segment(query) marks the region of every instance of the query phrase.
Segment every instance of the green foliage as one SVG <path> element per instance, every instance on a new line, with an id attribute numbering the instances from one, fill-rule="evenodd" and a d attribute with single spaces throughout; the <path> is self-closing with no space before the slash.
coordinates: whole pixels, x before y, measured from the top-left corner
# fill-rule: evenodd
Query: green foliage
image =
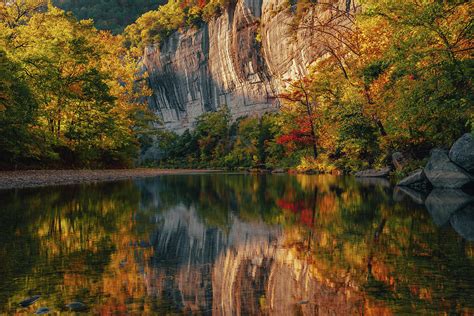
<path id="1" fill-rule="evenodd" d="M 0 13 L 4 18 L 0 24 L 0 64 L 1 70 L 0 84 L 2 88 L 0 93 L 1 111 L 0 163 L 3 167 L 10 168 L 17 164 L 21 166 L 60 164 L 79 167 L 129 166 L 138 154 L 140 138 L 151 131 L 149 125 L 154 119 L 144 105 L 137 101 L 139 96 L 146 95 L 147 91 L 136 79 L 138 71 L 136 63 L 122 47 L 121 39 L 110 34 L 98 32 L 89 21 L 78 21 L 69 14 L 52 6 L 41 5 L 37 0 L 24 1 L 18 0 L 14 3 L 0 6 Z"/>
<path id="2" fill-rule="evenodd" d="M 216 16 L 220 15 L 223 11 L 229 4 L 231 0 L 211 0 L 207 2 L 202 11 L 203 20 L 205 21 L 209 21 Z"/>
<path id="3" fill-rule="evenodd" d="M 165 5 L 161 6 L 156 10 L 147 12 L 138 18 L 135 23 L 127 27 L 125 31 L 127 44 L 130 47 L 135 47 L 142 48 L 148 44 L 157 43 L 169 36 L 173 32 L 183 25 L 185 18 L 185 14 L 183 9 L 177 0 L 171 0 Z"/>
<path id="4" fill-rule="evenodd" d="M 165 131 L 161 132 L 156 145 L 161 155 L 155 163 L 161 166 L 169 167 L 206 168 L 210 167 L 236 169 L 240 167 L 252 167 L 264 165 L 271 167 L 279 167 L 284 158 L 284 152 L 282 146 L 276 143 L 276 139 L 279 129 L 276 125 L 278 115 L 268 114 L 261 117 L 248 117 L 240 118 L 235 122 L 231 122 L 229 109 L 224 106 L 217 111 L 203 114 L 197 120 L 193 131 L 187 130 L 180 135 Z"/>
<path id="5" fill-rule="evenodd" d="M 391 115 L 387 115 L 386 123 L 389 133 L 393 135 L 403 135 L 415 141 L 424 140 L 419 143 L 429 143 L 433 146 L 449 146 L 460 135 L 468 130 L 468 121 L 472 113 L 474 98 L 472 92 L 473 60 L 469 52 L 472 48 L 472 35 L 473 29 L 472 6 L 468 1 L 426 1 L 421 5 L 411 1 L 402 2 L 392 1 L 367 1 L 367 14 L 361 17 L 361 23 L 380 20 L 384 22 L 390 33 L 390 41 L 380 57 L 389 62 L 379 62 L 380 70 L 390 75 L 390 79 L 381 93 L 383 105 L 392 110 Z M 377 62 L 367 66 L 365 70 L 376 70 Z"/>
<path id="6" fill-rule="evenodd" d="M 373 164 L 379 153 L 377 139 L 377 131 L 374 125 L 362 112 L 360 106 L 353 105 L 342 108 L 338 111 L 339 119 L 339 127 L 336 139 L 336 144 L 335 151 L 328 153 L 336 163 L 341 170 L 348 171 L 360 170 Z"/>
<path id="7" fill-rule="evenodd" d="M 21 70 L 18 64 L 14 63 L 6 56 L 5 52 L 0 50 L 0 150 L 0 155 L 2 161 L 6 163 L 13 163 L 20 159 L 26 159 L 35 158 L 39 150 L 39 146 L 35 146 L 35 141 L 39 141 L 35 132 L 32 127 L 35 122 L 37 109 L 37 103 L 32 94 L 25 79 L 21 74 Z"/>
<path id="8" fill-rule="evenodd" d="M 98 29 L 109 30 L 116 34 L 121 33 L 125 28 L 127 26 L 136 20 L 141 14 L 154 9 L 159 5 L 166 3 L 161 0 L 123 0 L 119 1 L 97 0 L 53 0 L 54 5 L 55 5 L 66 11 L 72 11 L 78 19 L 93 19 L 95 25 Z"/>
<path id="9" fill-rule="evenodd" d="M 223 9 L 229 5 L 229 0 L 213 0 L 209 1 L 203 0 L 190 1 L 178 0 L 170 0 L 165 4 L 160 6 L 155 10 L 146 12 L 141 16 L 132 24 L 128 26 L 125 30 L 126 43 L 127 47 L 136 48 L 140 51 L 147 45 L 156 43 L 160 43 L 174 32 L 182 28 L 188 28 L 201 25 L 204 21 L 208 22 L 213 18 L 223 12 Z"/>
<path id="10" fill-rule="evenodd" d="M 206 113 L 199 117 L 197 120 L 194 134 L 198 141 L 200 157 L 200 161 L 206 163 L 221 165 L 220 159 L 224 156 L 226 149 L 229 145 L 230 139 L 229 135 L 230 129 L 230 113 L 227 107 L 223 107 L 215 112 Z"/>
<path id="11" fill-rule="evenodd" d="M 372 83 L 382 75 L 388 67 L 389 66 L 387 62 L 383 60 L 377 60 L 365 66 L 365 67 L 362 71 L 362 76 L 366 85 L 370 85 Z"/>

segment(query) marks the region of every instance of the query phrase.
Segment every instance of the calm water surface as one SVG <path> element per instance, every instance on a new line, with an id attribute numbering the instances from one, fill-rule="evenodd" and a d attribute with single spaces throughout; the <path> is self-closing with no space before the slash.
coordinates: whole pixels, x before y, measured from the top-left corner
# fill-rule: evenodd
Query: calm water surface
<path id="1" fill-rule="evenodd" d="M 428 314 L 474 314 L 474 205 L 465 202 L 463 192 L 437 192 L 428 197 L 426 206 L 417 204 L 382 180 L 357 182 L 353 177 L 316 176 L 212 174 L 208 175 L 177 175 L 121 182 L 0 191 L 0 314 L 31 313 L 44 306 L 56 312 L 67 311 L 66 305 L 72 301 L 82 301 L 92 314 L 133 314 L 296 315 L 335 314 L 339 315 Z M 18 302 L 31 295 L 41 295 L 40 300 L 28 308 L 20 308 Z"/>

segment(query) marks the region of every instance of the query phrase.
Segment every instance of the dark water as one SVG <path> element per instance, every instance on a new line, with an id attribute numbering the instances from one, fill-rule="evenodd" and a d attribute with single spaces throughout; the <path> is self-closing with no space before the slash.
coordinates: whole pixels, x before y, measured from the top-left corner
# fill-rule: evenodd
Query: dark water
<path id="1" fill-rule="evenodd" d="M 352 177 L 213 174 L 209 175 L 167 176 L 131 181 L 73 186 L 0 191 L 0 314 L 31 313 L 44 306 L 54 311 L 66 311 L 68 302 L 79 301 L 88 305 L 88 314 L 135 314 L 296 315 L 335 314 L 339 315 L 430 314 L 474 314 L 474 209 L 467 196 L 457 191 L 433 192 L 426 200 L 427 207 L 416 203 L 384 181 L 358 182 Z M 20 308 L 18 302 L 32 295 L 41 295 L 40 300 L 28 308 Z M 422 202 L 426 197 L 414 196 Z"/>

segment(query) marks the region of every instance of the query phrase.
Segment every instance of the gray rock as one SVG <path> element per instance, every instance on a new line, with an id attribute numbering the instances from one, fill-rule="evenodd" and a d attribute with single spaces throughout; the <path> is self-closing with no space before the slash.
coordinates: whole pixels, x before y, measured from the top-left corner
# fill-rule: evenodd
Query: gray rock
<path id="1" fill-rule="evenodd" d="M 408 187 L 400 186 L 398 186 L 394 188 L 393 197 L 394 201 L 399 202 L 403 201 L 405 198 L 409 198 L 409 199 L 417 204 L 423 205 L 425 202 L 427 196 L 425 192 L 419 191 L 414 190 Z"/>
<path id="2" fill-rule="evenodd" d="M 390 168 L 389 167 L 385 167 L 381 169 L 370 169 L 362 171 L 357 172 L 355 175 L 357 177 L 388 177 L 390 172 Z"/>
<path id="3" fill-rule="evenodd" d="M 85 311 L 88 309 L 87 305 L 81 302 L 77 301 L 73 302 L 65 306 L 69 308 L 68 309 L 74 312 Z"/>
<path id="4" fill-rule="evenodd" d="M 449 188 L 453 189 L 460 188 L 472 181 L 472 177 L 465 171 L 454 163 L 450 161 L 446 151 L 439 149 L 434 149 L 431 153 L 431 157 L 424 170 L 424 172 L 430 183 L 436 188 Z"/>
<path id="5" fill-rule="evenodd" d="M 424 169 L 418 169 L 413 172 L 398 183 L 397 186 L 416 187 L 426 187 L 428 183 L 428 180 L 423 170 Z"/>
<path id="6" fill-rule="evenodd" d="M 40 299 L 40 295 L 35 295 L 25 299 L 18 304 L 22 307 L 27 307 L 33 304 Z"/>
<path id="7" fill-rule="evenodd" d="M 401 152 L 394 152 L 392 155 L 392 163 L 397 170 L 402 170 L 406 163 L 406 159 L 404 156 Z"/>
<path id="8" fill-rule="evenodd" d="M 470 241 L 474 241 L 474 203 L 470 203 L 460 210 L 453 215 L 450 220 L 451 225 L 457 233 L 465 239 Z"/>
<path id="9" fill-rule="evenodd" d="M 449 157 L 454 163 L 471 173 L 474 173 L 474 136 L 470 133 L 466 133 L 454 143 L 449 153 Z"/>
<path id="10" fill-rule="evenodd" d="M 427 198 L 426 197 L 425 205 L 428 211 L 431 215 L 434 221 L 437 225 L 441 226 L 448 222 L 452 214 L 461 209 L 468 204 L 474 201 L 474 197 L 467 194 L 460 190 L 450 189 L 435 189 L 431 191 L 431 192 Z"/>
<path id="11" fill-rule="evenodd" d="M 46 307 L 41 307 L 34 313 L 37 315 L 43 315 L 48 314 L 50 313 L 50 309 Z"/>

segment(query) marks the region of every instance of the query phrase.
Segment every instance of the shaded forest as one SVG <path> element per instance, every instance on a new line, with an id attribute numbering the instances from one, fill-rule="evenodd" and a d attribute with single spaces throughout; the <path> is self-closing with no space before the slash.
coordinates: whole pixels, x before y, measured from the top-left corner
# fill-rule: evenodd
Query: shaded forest
<path id="1" fill-rule="evenodd" d="M 150 10 L 156 9 L 160 5 L 164 4 L 165 0 L 116 0 L 112 1 L 102 0 L 54 0 L 53 4 L 66 11 L 71 11 L 79 20 L 86 19 L 94 19 L 94 24 L 98 29 L 111 31 L 115 34 L 118 34 L 122 32 L 126 26 L 132 23 L 142 14 Z"/>

